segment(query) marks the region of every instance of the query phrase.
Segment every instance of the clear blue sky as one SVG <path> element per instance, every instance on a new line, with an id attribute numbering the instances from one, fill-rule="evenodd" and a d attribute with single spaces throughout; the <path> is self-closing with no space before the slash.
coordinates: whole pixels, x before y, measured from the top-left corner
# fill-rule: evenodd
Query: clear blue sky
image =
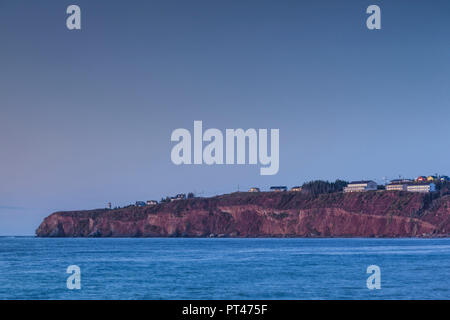
<path id="1" fill-rule="evenodd" d="M 191 191 L 208 195 L 230 192 L 252 186 L 297 185 L 312 179 L 377 179 L 438 173 L 450 174 L 449 122 L 450 116 L 450 1 L 334 1 L 244 1 L 238 0 L 188 1 L 26 1 L 0 0 L 0 235 L 31 235 L 44 217 L 54 211 L 105 207 L 107 202 L 118 205 Z M 259 176 L 259 166 L 174 166 L 170 160 L 170 133 L 177 128 L 193 129 L 193 120 L 202 120 L 205 128 L 280 128 L 280 170 L 276 176 Z M 68 31 L 65 25 L 66 9 L 69 4 L 78 4 L 82 11 L 82 31 Z M 366 7 L 371 4 L 380 5 L 382 12 L 382 30 L 370 31 L 365 27 Z"/>

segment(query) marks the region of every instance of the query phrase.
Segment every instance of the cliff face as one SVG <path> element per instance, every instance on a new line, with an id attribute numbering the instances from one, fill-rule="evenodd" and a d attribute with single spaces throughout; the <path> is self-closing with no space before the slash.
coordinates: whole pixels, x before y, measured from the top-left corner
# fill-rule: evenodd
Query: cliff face
<path id="1" fill-rule="evenodd" d="M 381 191 L 373 192 L 344 194 L 344 193 L 323 194 L 316 197 L 296 192 L 237 193 L 209 198 L 198 198 L 144 207 L 131 207 L 114 210 L 103 209 L 84 211 L 56 212 L 45 218 L 35 233 L 41 237 L 195 237 L 219 236 L 240 237 L 403 237 L 446 236 L 450 234 L 450 195 L 432 200 L 431 195 L 414 193 Z"/>

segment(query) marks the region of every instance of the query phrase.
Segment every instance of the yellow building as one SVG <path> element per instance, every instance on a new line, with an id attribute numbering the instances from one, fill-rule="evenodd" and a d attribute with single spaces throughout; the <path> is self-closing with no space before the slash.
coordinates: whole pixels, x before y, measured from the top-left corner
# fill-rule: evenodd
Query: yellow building
<path id="1" fill-rule="evenodd" d="M 250 188 L 248 192 L 260 192 L 260 189 L 256 187 L 251 187 L 253 188 Z"/>
<path id="2" fill-rule="evenodd" d="M 427 181 L 430 182 L 432 182 L 438 179 L 436 176 L 431 176 L 431 175 L 427 177 Z"/>
<path id="3" fill-rule="evenodd" d="M 294 186 L 296 187 L 292 187 L 291 190 L 292 191 L 298 192 L 302 191 L 302 187 L 298 186 Z"/>

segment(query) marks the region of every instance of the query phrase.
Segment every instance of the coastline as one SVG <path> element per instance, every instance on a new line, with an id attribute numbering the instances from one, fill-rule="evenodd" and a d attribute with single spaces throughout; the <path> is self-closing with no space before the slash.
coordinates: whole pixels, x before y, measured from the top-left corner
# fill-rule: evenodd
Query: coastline
<path id="1" fill-rule="evenodd" d="M 398 192 L 373 192 L 347 194 L 343 193 L 322 194 L 317 196 L 293 192 L 235 193 L 208 198 L 196 198 L 149 206 L 140 207 L 132 206 L 126 208 L 57 212 L 45 218 L 36 231 L 37 237 L 97 237 L 120 238 L 126 237 L 137 238 L 177 237 L 192 238 L 372 238 L 444 238 L 449 236 L 450 224 L 450 195 L 431 200 L 426 194 Z"/>

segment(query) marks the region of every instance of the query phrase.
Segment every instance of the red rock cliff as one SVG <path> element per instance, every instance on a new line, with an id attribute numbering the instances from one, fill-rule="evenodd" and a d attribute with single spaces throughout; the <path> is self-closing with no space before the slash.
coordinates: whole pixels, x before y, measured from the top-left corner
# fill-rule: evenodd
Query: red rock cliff
<path id="1" fill-rule="evenodd" d="M 450 235 L 450 195 L 433 200 L 431 195 L 414 193 L 377 191 L 373 192 L 344 194 L 344 193 L 323 194 L 316 197 L 297 192 L 285 192 L 237 193 L 209 198 L 197 198 L 144 207 L 131 207 L 112 210 L 103 209 L 83 211 L 56 212 L 45 218 L 35 233 L 40 237 L 168 237 L 172 236 L 189 237 L 223 236 L 234 237 L 403 237 L 446 236 Z"/>

